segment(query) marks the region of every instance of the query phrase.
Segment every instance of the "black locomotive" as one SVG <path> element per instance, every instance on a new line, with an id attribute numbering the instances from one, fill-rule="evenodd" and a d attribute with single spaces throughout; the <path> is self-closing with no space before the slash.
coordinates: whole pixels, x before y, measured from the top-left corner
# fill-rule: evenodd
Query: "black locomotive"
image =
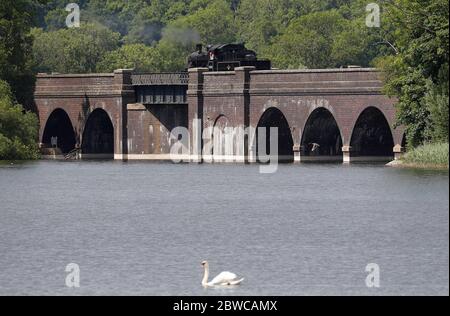
<path id="1" fill-rule="evenodd" d="M 208 45 L 206 53 L 203 49 L 202 44 L 197 44 L 197 51 L 191 54 L 188 59 L 188 68 L 207 68 L 211 71 L 233 71 L 236 67 L 249 66 L 253 66 L 258 70 L 271 70 L 271 60 L 258 60 L 257 55 L 254 51 L 246 49 L 244 44 Z"/>

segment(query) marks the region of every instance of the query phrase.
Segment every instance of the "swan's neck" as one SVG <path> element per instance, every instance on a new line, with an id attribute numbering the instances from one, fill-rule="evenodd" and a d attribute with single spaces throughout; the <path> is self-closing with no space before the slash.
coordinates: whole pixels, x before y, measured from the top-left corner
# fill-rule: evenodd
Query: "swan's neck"
<path id="1" fill-rule="evenodd" d="M 204 276 L 202 281 L 202 285 L 205 286 L 209 285 L 208 284 L 209 272 L 209 267 L 210 266 L 206 265 L 204 267 Z"/>

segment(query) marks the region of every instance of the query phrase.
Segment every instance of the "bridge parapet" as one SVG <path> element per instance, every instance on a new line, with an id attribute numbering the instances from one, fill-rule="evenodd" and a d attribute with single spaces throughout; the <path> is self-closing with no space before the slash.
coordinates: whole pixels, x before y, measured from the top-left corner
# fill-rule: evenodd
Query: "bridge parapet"
<path id="1" fill-rule="evenodd" d="M 36 99 L 57 97 L 55 98 L 72 97 L 103 97 L 107 96 L 112 97 L 117 97 L 126 94 L 135 94 L 132 88 L 128 70 L 118 70 L 113 73 L 97 74 L 38 74 L 36 83 L 35 96 Z"/>
<path id="2" fill-rule="evenodd" d="M 143 86 L 164 85 L 188 85 L 189 79 L 189 74 L 186 72 L 181 72 L 177 73 L 135 73 L 131 75 L 132 86 Z"/>
<path id="3" fill-rule="evenodd" d="M 251 72 L 250 88 L 253 94 L 270 94 L 272 95 L 288 93 L 299 94 L 353 94 L 381 94 L 382 84 L 379 71 L 372 68 L 352 68 L 347 69 L 317 69 L 270 71 L 255 71 Z"/>

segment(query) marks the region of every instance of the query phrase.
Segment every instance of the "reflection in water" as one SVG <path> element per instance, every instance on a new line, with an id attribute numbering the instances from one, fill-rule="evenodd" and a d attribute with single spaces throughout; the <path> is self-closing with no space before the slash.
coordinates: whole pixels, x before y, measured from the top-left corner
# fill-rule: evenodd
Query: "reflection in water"
<path id="1" fill-rule="evenodd" d="M 162 163 L 79 162 L 40 162 L 16 165 L 0 164 L 0 294 L 111 294 L 174 295 L 293 295 L 336 294 L 359 295 L 396 294 L 448 294 L 449 239 L 448 172 L 401 170 L 374 165 L 282 165 L 276 174 L 260 175 L 258 165 L 178 165 Z M 210 262 L 212 276 L 225 269 L 238 272 L 246 278 L 240 287 L 229 289 L 204 289 L 201 285 L 203 270 L 200 263 L 204 258 Z M 81 268 L 81 286 L 78 290 L 65 288 L 65 266 L 73 261 Z M 370 263 L 379 264 L 381 271 L 381 289 L 368 289 L 365 285 L 365 267 Z"/>

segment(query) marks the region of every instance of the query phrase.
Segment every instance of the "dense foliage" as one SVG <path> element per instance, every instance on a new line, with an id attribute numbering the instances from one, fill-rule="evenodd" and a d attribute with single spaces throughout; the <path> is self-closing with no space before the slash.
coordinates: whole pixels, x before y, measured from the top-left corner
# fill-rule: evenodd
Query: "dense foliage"
<path id="1" fill-rule="evenodd" d="M 34 22 L 34 5 L 38 2 L 22 0 L 1 0 L 0 5 L 0 160 L 9 159 L 33 159 L 38 157 L 37 144 L 38 122 L 36 115 L 30 112 L 26 112 L 18 102 L 27 105 L 27 109 L 31 107 L 33 96 L 34 77 L 31 51 L 32 47 L 32 37 L 30 33 L 30 29 Z"/>
<path id="2" fill-rule="evenodd" d="M 0 160 L 17 160 L 34 159 L 38 157 L 37 145 L 38 121 L 36 115 L 30 112 L 24 112 L 22 106 L 16 103 L 12 92 L 8 84 L 4 81 L 0 80 Z"/>
<path id="3" fill-rule="evenodd" d="M 30 33 L 30 29 L 34 21 L 32 2 L 27 0 L 2 0 L 0 3 L 0 79 L 7 81 L 11 88 L 14 95 L 20 103 L 27 104 L 31 104 L 33 92 L 34 78 L 32 67 L 32 56 L 31 52 L 33 43 Z"/>
<path id="4" fill-rule="evenodd" d="M 35 37 L 33 50 L 35 61 L 40 72 L 80 73 L 93 72 L 97 71 L 97 65 L 104 57 L 108 53 L 118 48 L 119 46 L 120 35 L 99 24 L 83 24 L 79 29 L 75 28 L 62 29 L 51 32 L 45 32 L 40 29 L 34 29 L 31 34 Z"/>
<path id="5" fill-rule="evenodd" d="M 448 85 L 449 57 L 449 0 L 394 0 L 385 5 L 387 27 L 391 30 L 387 29 L 386 40 L 396 49 L 396 54 L 380 59 L 379 64 L 386 72 L 386 93 L 398 97 L 398 118 L 399 124 L 404 124 L 407 128 L 408 144 L 415 147 L 425 142 L 448 142 L 449 122 L 449 89 Z"/>
<path id="6" fill-rule="evenodd" d="M 75 30 L 65 30 L 65 19 L 68 13 L 64 10 L 66 1 L 54 0 L 40 8 L 40 30 L 34 32 L 36 40 L 34 50 L 39 71 L 91 72 L 96 71 L 111 71 L 115 68 L 133 67 L 141 71 L 175 71 L 184 69 L 187 55 L 193 51 L 196 43 L 211 44 L 234 42 L 245 42 L 249 48 L 256 50 L 260 56 L 272 59 L 276 68 L 295 68 L 338 67 L 352 65 L 368 66 L 376 56 L 382 55 L 388 50 L 382 45 L 374 45 L 379 39 L 379 32 L 366 27 L 365 22 L 367 1 L 355 0 L 330 1 L 326 0 L 131 0 L 89 0 L 76 2 L 81 6 L 81 19 L 85 26 Z M 96 40 L 91 36 L 95 33 L 105 35 L 103 40 Z M 110 30 L 111 34 L 99 33 L 100 25 Z M 79 50 L 80 46 L 89 44 L 85 51 Z M 97 53 L 92 59 L 92 51 Z"/>

